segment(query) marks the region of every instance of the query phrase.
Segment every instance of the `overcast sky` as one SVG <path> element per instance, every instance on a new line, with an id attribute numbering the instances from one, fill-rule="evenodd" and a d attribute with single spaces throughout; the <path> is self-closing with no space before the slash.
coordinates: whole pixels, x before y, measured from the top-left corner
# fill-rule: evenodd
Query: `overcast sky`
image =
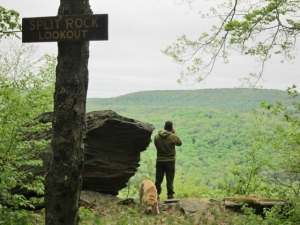
<path id="1" fill-rule="evenodd" d="M 187 85 L 181 85 L 177 83 L 181 69 L 171 58 L 160 52 L 175 41 L 182 34 L 195 38 L 205 31 L 209 30 L 213 21 L 209 19 L 202 20 L 197 12 L 201 9 L 208 8 L 208 1 L 195 1 L 191 9 L 186 5 L 175 5 L 172 0 L 90 0 L 91 8 L 95 14 L 108 14 L 109 20 L 109 41 L 91 41 L 90 45 L 88 97 L 108 98 L 134 92 L 150 90 L 161 90 L 219 88 L 233 88 L 242 85 L 239 80 L 257 69 L 251 59 L 240 55 L 235 55 L 230 58 L 230 63 L 225 65 L 221 61 L 216 65 L 214 71 L 203 84 Z M 268 62 L 264 76 L 263 88 L 284 90 L 294 84 L 300 86 L 299 77 L 300 65 L 298 56 L 294 64 L 286 63 L 282 64 L 275 60 Z M 0 6 L 18 11 L 22 17 L 39 17 L 56 16 L 60 0 L 0 0 Z M 57 55 L 57 43 L 33 43 L 38 46 L 41 53 L 48 53 Z M 220 1 L 210 0 L 210 5 Z"/>

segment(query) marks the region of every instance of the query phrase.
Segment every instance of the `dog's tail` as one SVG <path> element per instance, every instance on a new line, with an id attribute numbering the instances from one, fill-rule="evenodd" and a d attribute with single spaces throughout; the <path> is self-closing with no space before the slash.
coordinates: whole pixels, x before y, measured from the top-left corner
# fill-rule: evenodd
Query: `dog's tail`
<path id="1" fill-rule="evenodd" d="M 144 182 L 141 182 L 139 188 L 141 189 L 139 190 L 143 189 L 144 186 Z"/>

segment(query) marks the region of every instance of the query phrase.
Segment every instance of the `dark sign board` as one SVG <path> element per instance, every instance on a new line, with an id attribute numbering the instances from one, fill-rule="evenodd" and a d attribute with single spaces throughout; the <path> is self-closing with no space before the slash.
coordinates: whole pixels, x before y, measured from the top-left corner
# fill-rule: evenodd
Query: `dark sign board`
<path id="1" fill-rule="evenodd" d="M 50 17 L 28 18 L 22 18 L 22 43 L 31 42 L 48 42 L 71 41 L 77 41 L 100 40 L 108 40 L 108 14 L 97 14 L 93 15 L 79 15 Z"/>

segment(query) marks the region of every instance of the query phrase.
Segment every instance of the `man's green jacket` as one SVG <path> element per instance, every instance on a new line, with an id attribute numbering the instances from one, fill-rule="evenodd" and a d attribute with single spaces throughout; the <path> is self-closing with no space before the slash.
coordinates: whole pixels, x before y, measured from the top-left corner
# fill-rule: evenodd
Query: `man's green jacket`
<path id="1" fill-rule="evenodd" d="M 156 147 L 157 151 L 157 161 L 175 161 L 176 157 L 176 153 L 175 146 L 180 146 L 183 144 L 182 143 L 180 139 L 176 134 L 166 130 L 162 130 L 158 132 L 154 139 L 154 143 Z"/>

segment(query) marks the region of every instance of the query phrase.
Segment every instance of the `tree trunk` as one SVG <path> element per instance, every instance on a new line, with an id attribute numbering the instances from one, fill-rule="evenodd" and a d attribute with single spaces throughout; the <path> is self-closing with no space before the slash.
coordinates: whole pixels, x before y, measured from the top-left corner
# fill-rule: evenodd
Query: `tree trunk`
<path id="1" fill-rule="evenodd" d="M 85 126 L 86 97 L 88 84 L 88 69 L 89 47 L 89 42 L 58 42 L 58 63 L 56 69 L 56 80 L 54 98 L 54 111 L 52 125 L 52 144 L 51 142 L 52 151 L 51 160 L 45 182 L 45 202 L 46 214 L 45 219 L 46 225 L 73 225 L 78 224 L 78 205 L 81 189 L 82 179 L 81 174 L 83 170 L 84 151 L 82 142 L 83 136 L 83 129 Z M 84 14 L 92 14 L 89 4 L 89 0 L 82 1 L 80 0 L 61 0 L 58 12 L 58 16 Z"/>

